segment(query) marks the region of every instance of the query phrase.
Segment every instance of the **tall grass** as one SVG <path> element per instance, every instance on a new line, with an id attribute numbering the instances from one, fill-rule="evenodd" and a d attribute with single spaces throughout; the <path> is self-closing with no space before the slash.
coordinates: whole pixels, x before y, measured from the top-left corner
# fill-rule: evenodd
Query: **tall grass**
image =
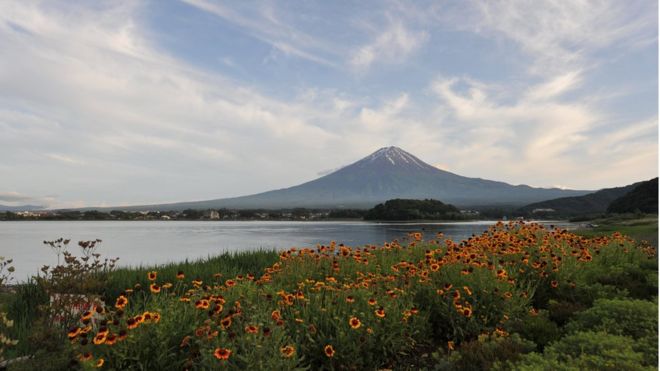
<path id="1" fill-rule="evenodd" d="M 105 290 L 102 294 L 108 300 L 116 298 L 121 292 L 138 284 L 144 287 L 148 286 L 147 272 L 158 271 L 159 280 L 163 282 L 175 282 L 178 273 L 183 272 L 188 279 L 199 279 L 206 282 L 212 281 L 218 273 L 225 277 L 234 277 L 239 274 L 251 273 L 259 277 L 264 269 L 277 261 L 279 256 L 277 250 L 257 250 L 255 251 L 248 251 L 226 252 L 220 255 L 204 258 L 197 260 L 179 262 L 153 266 L 122 267 L 112 272 L 109 276 Z"/>
<path id="2" fill-rule="evenodd" d="M 29 354 L 34 350 L 32 345 L 28 339 L 33 329 L 34 319 L 38 317 L 40 306 L 47 304 L 49 300 L 48 296 L 40 286 L 32 279 L 15 286 L 13 294 L 8 298 L 6 303 L 8 316 L 14 321 L 14 326 L 10 328 L 9 335 L 13 338 L 18 340 L 18 344 L 14 347 L 9 349 L 8 356 Z"/>

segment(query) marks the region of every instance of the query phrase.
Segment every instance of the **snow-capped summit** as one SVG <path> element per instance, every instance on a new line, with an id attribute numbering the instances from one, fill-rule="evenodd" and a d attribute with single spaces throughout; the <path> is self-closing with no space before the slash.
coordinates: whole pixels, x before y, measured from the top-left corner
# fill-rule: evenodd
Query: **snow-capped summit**
<path id="1" fill-rule="evenodd" d="M 413 166 L 422 169 L 430 166 L 411 154 L 398 147 L 391 146 L 389 147 L 383 147 L 365 158 L 361 161 L 372 163 L 378 161 L 387 161 L 392 166 Z"/>

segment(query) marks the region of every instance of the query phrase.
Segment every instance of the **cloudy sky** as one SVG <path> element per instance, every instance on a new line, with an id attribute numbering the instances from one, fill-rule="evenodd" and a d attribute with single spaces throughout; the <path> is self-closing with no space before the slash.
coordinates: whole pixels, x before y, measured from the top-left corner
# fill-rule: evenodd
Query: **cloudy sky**
<path id="1" fill-rule="evenodd" d="M 360 159 L 383 146 L 397 145 L 438 167 L 462 175 L 529 185 L 592 189 L 629 184 L 658 175 L 658 10 L 656 1 L 420 1 L 413 4 L 394 1 L 214 1 L 210 0 L 124 1 L 25 1 L 0 1 L 0 204 L 38 204 L 56 207 L 144 204 L 237 196 L 298 184 Z"/>

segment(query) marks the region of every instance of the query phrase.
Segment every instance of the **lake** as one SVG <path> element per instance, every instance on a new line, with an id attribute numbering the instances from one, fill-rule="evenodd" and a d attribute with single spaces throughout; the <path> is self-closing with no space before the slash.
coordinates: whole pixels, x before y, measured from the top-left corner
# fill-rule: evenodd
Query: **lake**
<path id="1" fill-rule="evenodd" d="M 34 274 L 44 265 L 55 265 L 57 261 L 56 255 L 42 241 L 61 237 L 72 240 L 68 249 L 76 255 L 80 255 L 76 241 L 98 239 L 104 240 L 97 251 L 107 258 L 118 257 L 120 265 L 156 264 L 212 256 L 227 251 L 266 249 L 287 249 L 291 247 L 313 247 L 317 244 L 326 244 L 333 240 L 351 246 L 360 246 L 366 244 L 379 244 L 406 236 L 410 232 L 424 231 L 430 239 L 438 232 L 442 232 L 449 238 L 461 240 L 484 231 L 495 221 L 454 222 L 448 223 L 384 223 L 353 221 L 347 222 L 236 221 L 9 221 L 0 223 L 0 256 L 14 259 L 15 279 L 21 281 Z M 560 222 L 543 222 L 570 228 L 570 223 Z"/>

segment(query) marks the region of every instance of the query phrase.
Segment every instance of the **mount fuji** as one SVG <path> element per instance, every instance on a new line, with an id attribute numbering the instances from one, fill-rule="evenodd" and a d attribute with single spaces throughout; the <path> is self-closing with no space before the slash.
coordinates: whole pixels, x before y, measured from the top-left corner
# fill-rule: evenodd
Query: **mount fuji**
<path id="1" fill-rule="evenodd" d="M 310 208 L 368 208 L 390 199 L 397 198 L 422 199 L 430 198 L 463 207 L 508 205 L 519 206 L 554 198 L 583 195 L 592 192 L 551 188 L 535 188 L 525 185 L 512 185 L 502 182 L 462 176 L 441 170 L 424 162 L 415 156 L 397 147 L 385 147 L 352 164 L 314 180 L 288 188 L 275 190 L 252 195 L 214 200 L 131 207 L 125 209 L 172 210 L 221 208 L 252 209 L 262 208 L 267 209 L 305 207 Z"/>

